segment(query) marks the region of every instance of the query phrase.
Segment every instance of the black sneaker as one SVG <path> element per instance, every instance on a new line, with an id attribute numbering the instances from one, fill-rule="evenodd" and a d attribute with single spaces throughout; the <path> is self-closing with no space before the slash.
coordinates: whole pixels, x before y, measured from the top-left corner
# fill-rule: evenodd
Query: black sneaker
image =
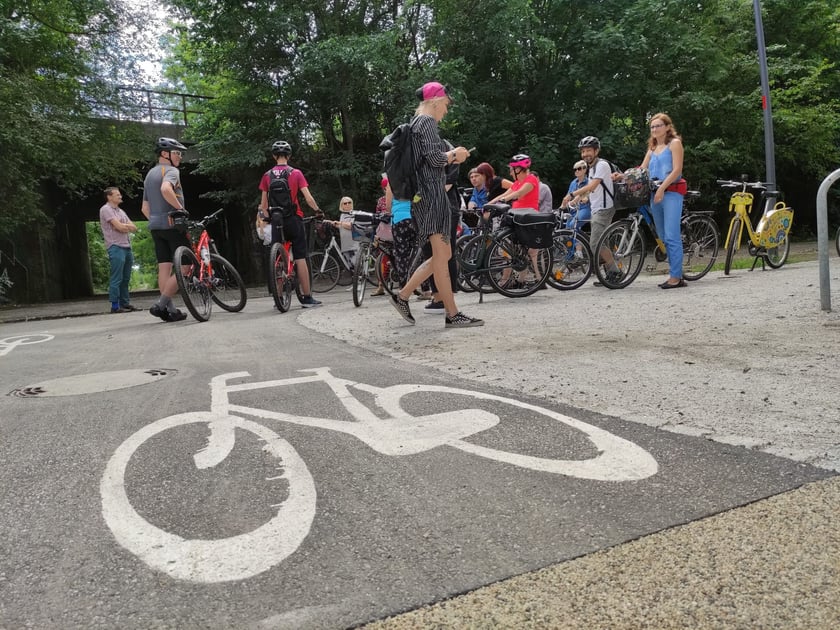
<path id="1" fill-rule="evenodd" d="M 411 314 L 408 301 L 400 298 L 398 294 L 394 294 L 391 298 L 391 304 L 403 318 L 409 323 L 413 325 L 416 323 L 415 320 Z"/>
<path id="2" fill-rule="evenodd" d="M 131 304 L 124 304 L 120 306 L 127 312 L 135 312 L 143 310 L 141 309 L 136 307 Z"/>
<path id="3" fill-rule="evenodd" d="M 446 312 L 442 301 L 437 301 L 431 300 L 424 308 L 424 312 L 434 314 L 438 314 Z"/>
<path id="4" fill-rule="evenodd" d="M 470 317 L 460 312 L 451 317 L 447 315 L 445 322 L 445 328 L 462 328 L 484 326 L 484 321 L 480 319 Z"/>
<path id="5" fill-rule="evenodd" d="M 183 312 L 178 309 L 174 313 L 166 310 L 168 318 L 163 321 L 173 322 L 182 321 L 186 319 L 187 315 Z"/>
<path id="6" fill-rule="evenodd" d="M 154 316 L 159 318 L 166 322 L 170 321 L 169 312 L 158 304 L 153 304 L 149 309 L 149 313 Z"/>
<path id="7" fill-rule="evenodd" d="M 122 313 L 131 312 L 129 311 L 131 310 L 121 306 L 120 307 L 114 308 L 112 307 L 109 312 L 113 314 L 118 313 Z"/>
<path id="8" fill-rule="evenodd" d="M 314 299 L 311 295 L 305 296 L 301 299 L 301 304 L 302 308 L 313 308 L 322 305 L 322 302 Z"/>

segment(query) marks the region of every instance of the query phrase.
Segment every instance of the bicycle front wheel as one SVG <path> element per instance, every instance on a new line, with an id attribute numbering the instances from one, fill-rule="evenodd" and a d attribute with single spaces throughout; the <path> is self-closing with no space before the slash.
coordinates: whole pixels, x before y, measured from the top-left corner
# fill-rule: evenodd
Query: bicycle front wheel
<path id="1" fill-rule="evenodd" d="M 211 262 L 213 269 L 213 275 L 211 279 L 211 297 L 214 302 L 223 309 L 229 312 L 237 312 L 243 309 L 247 300 L 247 293 L 241 276 L 231 263 L 220 255 L 211 253 Z"/>
<path id="2" fill-rule="evenodd" d="M 356 264 L 354 270 L 352 289 L 353 302 L 356 307 L 360 307 L 364 299 L 366 289 L 369 279 L 369 275 L 368 271 L 373 263 L 370 248 L 370 243 L 362 243 L 356 255 Z"/>
<path id="3" fill-rule="evenodd" d="M 291 303 L 291 296 L 293 279 L 290 275 L 289 271 L 290 267 L 290 261 L 283 243 L 273 243 L 270 253 L 271 275 L 271 293 L 277 308 L 282 314 L 289 310 Z"/>
<path id="4" fill-rule="evenodd" d="M 530 296 L 544 285 L 552 268 L 553 258 L 551 248 L 539 249 L 529 248 L 515 241 L 511 232 L 507 231 L 495 235 L 488 254 L 489 268 L 487 276 L 490 283 L 500 295 L 513 298 Z"/>
<path id="5" fill-rule="evenodd" d="M 312 291 L 320 293 L 332 290 L 338 282 L 339 276 L 339 263 L 334 256 L 321 252 L 316 252 L 311 254 L 309 262 L 311 266 L 312 280 Z"/>
<path id="6" fill-rule="evenodd" d="M 212 309 L 211 289 L 208 283 L 209 279 L 201 279 L 201 264 L 191 248 L 184 246 L 180 246 L 176 249 L 173 259 L 173 268 L 182 298 L 187 309 L 195 319 L 201 322 L 209 321 Z"/>
<path id="7" fill-rule="evenodd" d="M 591 275 L 593 266 L 591 249 L 586 238 L 573 230 L 563 229 L 554 233 L 553 250 L 553 264 L 547 279 L 547 283 L 554 288 L 560 290 L 572 290 L 584 285 Z"/>
<path id="8" fill-rule="evenodd" d="M 707 274 L 715 263 L 719 248 L 719 236 L 717 226 L 710 217 L 704 215 L 692 216 L 682 225 L 684 257 L 683 262 L 683 277 L 688 281 L 698 280 Z"/>
<path id="9" fill-rule="evenodd" d="M 646 254 L 646 246 L 643 235 L 632 220 L 623 220 L 611 224 L 605 231 L 600 238 L 593 255 L 597 257 L 596 274 L 600 282 L 606 287 L 612 289 L 622 289 L 630 285 L 636 278 L 642 270 Z"/>
<path id="10" fill-rule="evenodd" d="M 764 256 L 767 263 L 771 268 L 777 269 L 784 265 L 789 255 L 790 247 L 790 240 L 787 236 L 782 243 L 776 247 L 772 248 L 767 248 Z"/>
<path id="11" fill-rule="evenodd" d="M 731 222 L 726 247 L 726 254 L 724 266 L 724 274 L 729 276 L 731 269 L 735 253 L 738 248 L 740 237 L 741 221 L 737 218 L 733 218 Z"/>

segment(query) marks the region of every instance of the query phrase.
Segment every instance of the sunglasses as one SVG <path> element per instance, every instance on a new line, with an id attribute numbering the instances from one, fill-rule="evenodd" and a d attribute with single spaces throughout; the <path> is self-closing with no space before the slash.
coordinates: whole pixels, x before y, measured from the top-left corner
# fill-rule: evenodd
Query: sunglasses
<path id="1" fill-rule="evenodd" d="M 170 155 L 180 157 L 182 157 L 183 154 L 182 151 L 176 150 L 172 150 L 174 151 L 170 151 Z"/>
<path id="2" fill-rule="evenodd" d="M 585 167 L 578 167 L 573 170 L 577 171 L 586 170 Z"/>

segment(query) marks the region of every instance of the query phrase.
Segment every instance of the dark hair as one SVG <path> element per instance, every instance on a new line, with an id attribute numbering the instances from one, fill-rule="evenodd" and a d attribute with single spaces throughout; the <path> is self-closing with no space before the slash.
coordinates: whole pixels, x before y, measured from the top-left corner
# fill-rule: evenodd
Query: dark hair
<path id="1" fill-rule="evenodd" d="M 481 162 L 475 169 L 477 172 L 485 177 L 486 183 L 489 187 L 490 184 L 496 176 L 495 172 L 493 168 L 490 164 L 486 162 Z"/>

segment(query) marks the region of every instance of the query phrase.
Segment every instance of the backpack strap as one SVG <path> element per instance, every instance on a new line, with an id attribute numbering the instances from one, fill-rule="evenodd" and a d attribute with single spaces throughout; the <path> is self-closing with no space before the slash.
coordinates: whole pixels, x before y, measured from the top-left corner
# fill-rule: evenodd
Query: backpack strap
<path id="1" fill-rule="evenodd" d="M 607 188 L 602 178 L 599 183 L 604 192 L 604 206 L 606 206 L 606 196 L 609 195 L 610 199 L 614 202 L 615 198 L 613 193 Z M 596 161 L 593 166 L 597 166 L 598 162 L 600 162 L 603 158 L 596 158 Z M 587 170 L 587 179 L 589 179 L 589 173 L 591 169 Z M 605 160 L 604 161 L 609 165 L 611 164 Z M 610 170 L 612 174 L 612 168 L 610 165 Z"/>

